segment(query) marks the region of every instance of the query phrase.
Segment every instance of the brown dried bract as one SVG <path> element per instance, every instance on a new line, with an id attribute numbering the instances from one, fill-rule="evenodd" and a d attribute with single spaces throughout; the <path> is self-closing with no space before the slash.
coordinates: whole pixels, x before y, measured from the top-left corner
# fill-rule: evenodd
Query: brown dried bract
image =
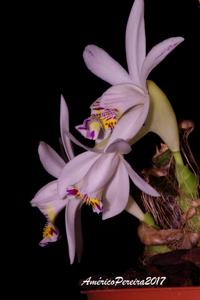
<path id="1" fill-rule="evenodd" d="M 191 205 L 190 207 L 185 214 L 182 215 L 182 217 L 185 222 L 192 218 L 192 217 L 196 215 L 198 216 L 199 214 L 198 210 L 196 209 L 200 207 L 200 199 L 195 199 L 197 200 L 193 200 L 191 201 Z"/>
<path id="2" fill-rule="evenodd" d="M 182 233 L 180 229 L 166 229 L 158 230 L 152 227 L 145 225 L 147 224 L 142 223 L 139 227 L 138 230 L 138 234 L 142 242 L 146 245 L 163 245 L 168 243 L 176 239 L 180 239 L 182 237 Z"/>
<path id="3" fill-rule="evenodd" d="M 194 200 L 191 202 L 191 206 L 196 208 L 199 207 L 200 207 L 200 199 L 195 199 L 197 200 Z"/>
<path id="4" fill-rule="evenodd" d="M 146 224 L 142 223 L 139 227 L 138 230 L 138 234 L 140 239 L 144 244 L 148 246 L 153 245 L 166 245 L 173 250 L 180 249 L 190 249 L 197 245 L 197 244 L 200 239 L 200 233 L 192 232 L 186 232 L 181 229 L 163 229 L 159 230 L 146 225 Z"/>

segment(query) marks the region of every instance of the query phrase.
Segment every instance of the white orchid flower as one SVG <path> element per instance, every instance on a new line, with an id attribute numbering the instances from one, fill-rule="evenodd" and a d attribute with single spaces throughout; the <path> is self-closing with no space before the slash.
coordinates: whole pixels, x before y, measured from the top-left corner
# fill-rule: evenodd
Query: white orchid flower
<path id="1" fill-rule="evenodd" d="M 74 198 L 82 200 L 89 204 L 94 205 L 96 212 L 102 212 L 102 218 L 105 219 L 112 217 L 120 213 L 126 208 L 129 198 L 129 177 L 138 188 L 151 196 L 158 197 L 159 195 L 154 189 L 137 174 L 123 157 L 123 154 L 127 154 L 131 151 L 131 147 L 126 141 L 119 139 L 116 140 L 103 151 L 98 149 L 85 147 L 80 143 L 70 134 L 69 135 L 72 141 L 87 150 L 89 150 L 77 156 L 65 166 L 58 180 L 58 192 L 60 197 L 64 199 L 72 195 Z"/>
<path id="2" fill-rule="evenodd" d="M 57 180 L 54 180 L 46 185 L 41 189 L 38 192 L 34 197 L 31 202 L 33 207 L 38 207 L 41 212 L 46 216 L 47 220 L 47 224 L 44 228 L 42 241 L 40 243 L 41 246 L 44 246 L 51 242 L 57 241 L 59 237 L 59 232 L 55 225 L 55 219 L 59 212 L 65 207 L 65 214 L 66 230 L 68 243 L 70 263 L 73 263 L 75 255 L 75 249 L 77 252 L 79 260 L 81 255 L 82 249 L 82 238 L 80 224 L 80 218 L 78 208 L 80 208 L 82 203 L 78 198 L 75 202 L 70 196 L 65 199 L 63 199 L 58 195 L 57 190 Z M 43 142 L 41 142 L 39 146 L 39 156 L 42 164 L 46 171 L 51 175 L 56 178 L 58 178 L 66 164 L 65 162 L 50 146 Z M 68 109 L 65 102 L 63 97 L 61 96 L 60 125 L 61 136 L 63 145 L 66 153 L 69 160 L 73 159 L 74 155 L 70 140 L 65 133 L 69 130 L 69 120 Z M 75 230 L 75 222 L 76 224 L 76 233 Z"/>
<path id="3" fill-rule="evenodd" d="M 69 123 L 68 108 L 62 96 L 61 99 L 61 108 L 60 123 L 61 135 L 66 154 L 70 162 L 66 163 L 50 146 L 42 141 L 39 146 L 39 156 L 43 166 L 48 173 L 58 179 L 49 183 L 39 190 L 31 202 L 32 206 L 38 207 L 42 213 L 46 216 L 48 222 L 44 229 L 43 238 L 39 245 L 44 246 L 51 242 L 57 241 L 59 237 L 59 232 L 55 225 L 55 218 L 62 209 L 65 208 L 66 228 L 69 252 L 70 263 L 73 263 L 76 251 L 80 261 L 82 249 L 81 221 L 80 216 L 77 216 L 83 203 L 92 205 L 93 211 L 98 213 L 103 211 L 103 218 L 109 218 L 121 212 L 125 207 L 127 202 L 130 201 L 129 192 L 129 185 L 128 174 L 136 185 L 144 191 L 154 196 L 159 194 L 134 172 L 128 163 L 124 161 L 123 156 L 119 153 L 126 153 L 131 150 L 130 146 L 124 141 L 118 141 L 112 144 L 105 153 L 97 149 L 91 149 L 96 152 L 88 151 L 74 158 L 74 156 L 69 137 Z M 135 203 L 134 208 L 129 211 L 140 219 L 146 217 Z M 99 165 L 101 166 L 98 177 L 94 180 L 93 174 L 95 170 Z M 75 185 L 73 182 L 79 179 L 82 173 L 84 176 L 84 180 Z M 64 194 L 58 192 L 63 185 L 67 187 Z M 105 196 L 102 201 L 103 192 L 103 182 L 106 186 Z M 115 188 L 121 184 L 121 188 L 117 194 Z M 83 174 L 81 170 L 85 170 Z M 99 190 L 99 185 L 102 189 Z M 77 144 L 82 145 L 75 141 Z"/>
<path id="4" fill-rule="evenodd" d="M 106 138 L 112 133 L 110 143 L 117 138 L 127 139 L 125 135 L 127 131 L 132 133 L 132 138 L 140 131 L 148 115 L 150 103 L 149 92 L 146 85 L 146 81 L 149 74 L 173 49 L 183 41 L 183 37 L 175 37 L 167 39 L 153 47 L 146 56 L 146 42 L 144 22 L 144 5 L 143 0 L 135 0 L 128 20 L 126 31 L 126 52 L 128 72 L 106 52 L 102 49 L 94 45 L 90 45 L 86 47 L 83 55 L 86 65 L 91 72 L 112 85 L 99 99 L 92 104 L 91 109 L 91 117 L 85 120 L 83 124 L 76 127 L 85 137 L 99 141 Z M 147 130 L 157 131 L 158 125 L 151 128 L 149 125 Z M 162 105 L 162 97 L 158 109 L 153 105 L 157 112 Z M 157 88 L 151 86 L 150 93 Z M 168 102 L 165 109 L 168 109 L 170 104 Z M 137 118 L 137 122 L 132 122 L 132 120 Z M 165 139 L 165 134 L 160 133 Z"/>

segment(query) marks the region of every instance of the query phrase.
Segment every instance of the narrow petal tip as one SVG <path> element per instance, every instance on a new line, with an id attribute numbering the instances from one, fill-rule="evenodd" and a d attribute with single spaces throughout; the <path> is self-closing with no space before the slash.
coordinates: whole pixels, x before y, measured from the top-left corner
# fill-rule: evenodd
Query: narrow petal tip
<path id="1" fill-rule="evenodd" d="M 43 153 L 44 151 L 44 149 L 47 145 L 44 141 L 40 141 L 38 147 L 38 153 L 40 157 Z"/>
<path id="2" fill-rule="evenodd" d="M 61 94 L 60 98 L 61 102 L 65 101 L 64 96 Z"/>
<path id="3" fill-rule="evenodd" d="M 185 40 L 184 38 L 180 36 L 181 37 L 172 37 L 171 40 L 171 45 L 169 46 L 169 50 L 171 50 L 172 48 L 172 50 L 181 43 Z"/>
<path id="4" fill-rule="evenodd" d="M 61 94 L 60 99 L 60 105 L 61 109 L 65 107 L 67 107 L 67 111 L 68 109 L 64 96 Z"/>
<path id="5" fill-rule="evenodd" d="M 93 58 L 95 55 L 95 50 L 97 47 L 97 46 L 90 44 L 91 45 L 87 45 L 84 50 L 83 52 L 83 56 L 84 60 L 86 60 L 90 58 Z"/>
<path id="6" fill-rule="evenodd" d="M 180 43 L 184 41 L 185 39 L 186 38 L 179 36 L 181 37 L 176 37 L 177 41 L 178 39 Z"/>
<path id="7" fill-rule="evenodd" d="M 161 42 L 152 48 L 146 57 L 143 63 L 141 71 L 141 79 L 144 85 L 144 82 L 145 84 L 147 78 L 150 73 L 160 62 L 164 60 L 165 57 L 169 55 L 180 43 L 184 41 L 184 38 L 182 37 L 171 37 Z"/>
<path id="8" fill-rule="evenodd" d="M 150 194 L 154 197 L 160 197 L 160 195 L 156 190 L 152 189 L 152 191 L 148 194 Z"/>

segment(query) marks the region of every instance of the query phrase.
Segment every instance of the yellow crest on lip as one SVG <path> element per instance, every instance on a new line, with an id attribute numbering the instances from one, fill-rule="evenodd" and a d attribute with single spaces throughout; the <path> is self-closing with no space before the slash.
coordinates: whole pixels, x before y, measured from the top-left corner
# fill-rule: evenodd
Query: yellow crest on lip
<path id="1" fill-rule="evenodd" d="M 54 225 L 49 223 L 47 224 L 46 224 L 43 230 L 43 238 L 51 238 L 56 232 L 56 230 L 54 226 L 52 226 Z"/>
<path id="2" fill-rule="evenodd" d="M 116 123 L 117 123 L 116 118 L 114 118 L 107 120 L 103 118 L 100 118 L 100 121 L 104 129 L 113 129 L 115 127 Z"/>

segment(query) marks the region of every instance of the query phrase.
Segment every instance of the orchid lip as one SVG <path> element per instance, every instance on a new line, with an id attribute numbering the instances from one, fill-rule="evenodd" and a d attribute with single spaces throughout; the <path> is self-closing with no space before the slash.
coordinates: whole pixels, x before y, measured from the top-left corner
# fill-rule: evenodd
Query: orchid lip
<path id="1" fill-rule="evenodd" d="M 47 245 L 52 242 L 56 242 L 59 238 L 59 233 L 57 229 L 56 228 L 53 223 L 49 222 L 44 226 L 43 233 L 43 238 L 40 242 L 39 244 L 42 248 L 43 247 Z"/>
<path id="2" fill-rule="evenodd" d="M 117 122 L 120 114 L 118 110 L 119 109 L 114 108 L 104 105 L 103 106 L 101 102 L 98 98 L 90 107 L 91 111 L 91 116 L 83 121 L 83 124 L 76 126 L 76 129 L 85 137 L 92 140 L 97 140 L 101 134 L 106 135 L 106 131 L 111 133 Z"/>
<path id="3" fill-rule="evenodd" d="M 75 187 L 71 187 L 66 189 L 67 195 L 72 196 L 73 196 L 78 199 L 82 200 L 86 205 L 88 205 L 92 206 L 93 211 L 99 214 L 100 213 L 102 212 L 103 205 L 101 201 L 97 198 L 91 197 L 87 194 L 83 193 L 81 193 L 81 191 Z"/>

